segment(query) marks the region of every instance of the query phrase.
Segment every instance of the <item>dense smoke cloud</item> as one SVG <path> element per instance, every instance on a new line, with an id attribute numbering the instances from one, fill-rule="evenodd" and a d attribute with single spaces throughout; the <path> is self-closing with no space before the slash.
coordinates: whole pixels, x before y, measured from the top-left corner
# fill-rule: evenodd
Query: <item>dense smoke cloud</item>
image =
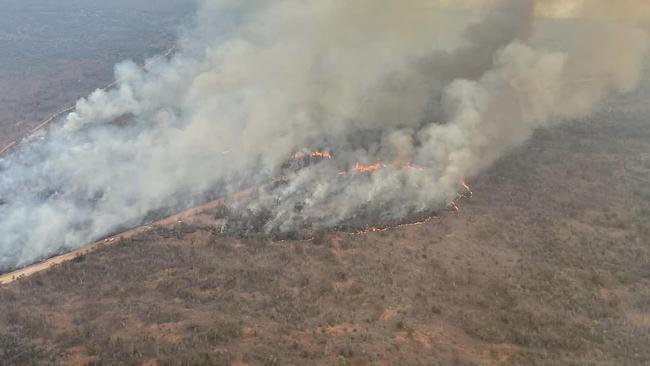
<path id="1" fill-rule="evenodd" d="M 561 39 L 538 36 L 542 31 L 536 16 L 544 2 L 509 0 L 486 2 L 476 18 L 458 33 L 445 21 L 453 12 L 435 1 L 364 0 L 356 1 L 291 0 L 238 2 L 209 0 L 203 5 L 194 27 L 182 33 L 179 52 L 167 62 L 150 62 L 143 68 L 129 61 L 116 66 L 117 89 L 97 92 L 78 102 L 76 110 L 49 131 L 43 139 L 36 139 L 0 161 L 0 196 L 9 202 L 0 206 L 0 269 L 18 266 L 147 220 L 156 212 L 190 206 L 216 195 L 224 195 L 266 183 L 276 176 L 288 176 L 287 184 L 260 189 L 252 200 L 240 203 L 246 210 L 271 212 L 264 229 L 268 232 L 285 232 L 306 226 L 331 227 L 363 215 L 386 221 L 445 206 L 458 189 L 458 181 L 478 174 L 514 146 L 528 139 L 535 129 L 588 115 L 612 92 L 631 92 L 638 83 L 647 47 L 646 33 L 626 22 L 600 19 L 565 21 Z M 285 169 L 290 155 L 303 148 L 332 150 L 335 159 L 295 172 Z M 357 163 L 371 163 L 380 161 L 386 166 L 372 174 L 337 174 Z M 411 163 L 421 169 L 405 169 Z"/>
<path id="2" fill-rule="evenodd" d="M 603 20 L 622 20 L 626 21 L 637 20 L 650 20 L 650 4 L 645 0 L 542 0 L 538 0 L 538 13 L 549 16 L 580 17 L 597 18 Z"/>

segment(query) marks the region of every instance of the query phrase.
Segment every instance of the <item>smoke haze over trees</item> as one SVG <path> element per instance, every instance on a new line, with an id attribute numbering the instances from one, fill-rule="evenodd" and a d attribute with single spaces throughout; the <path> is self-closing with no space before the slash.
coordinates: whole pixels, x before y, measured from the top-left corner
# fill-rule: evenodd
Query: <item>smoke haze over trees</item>
<path id="1" fill-rule="evenodd" d="M 178 52 L 168 61 L 150 61 L 143 67 L 128 61 L 115 66 L 116 89 L 96 92 L 78 102 L 76 110 L 50 129 L 44 139 L 24 144 L 11 155 L 0 158 L 0 197 L 9 201 L 0 207 L 0 269 L 20 266 L 56 252 L 84 244 L 116 230 L 141 223 L 152 210 L 190 206 L 199 203 L 209 191 L 226 195 L 288 173 L 282 169 L 289 156 L 301 148 L 332 150 L 334 159 L 289 175 L 287 184 L 260 191 L 253 200 L 241 204 L 253 211 L 270 210 L 271 216 L 263 229 L 268 232 L 293 230 L 307 222 L 317 227 L 332 227 L 363 212 L 376 212 L 383 218 L 402 218 L 410 213 L 442 208 L 457 191 L 459 180 L 476 176 L 512 148 L 526 141 L 536 129 L 589 116 L 610 94 L 633 92 L 641 78 L 647 49 L 647 35 L 636 17 L 626 17 L 634 2 L 595 2 L 562 9 L 557 2 L 525 0 L 485 1 L 458 32 L 442 20 L 458 15 L 459 10 L 443 1 L 302 1 L 294 0 L 241 2 L 204 0 L 193 27 L 180 33 Z M 352 174 L 341 177 L 337 173 L 357 163 L 367 164 L 380 161 L 386 166 L 370 175 Z M 423 168 L 415 171 L 402 168 L 409 163 Z M 119 118 L 127 118 L 127 124 L 110 123 Z"/>

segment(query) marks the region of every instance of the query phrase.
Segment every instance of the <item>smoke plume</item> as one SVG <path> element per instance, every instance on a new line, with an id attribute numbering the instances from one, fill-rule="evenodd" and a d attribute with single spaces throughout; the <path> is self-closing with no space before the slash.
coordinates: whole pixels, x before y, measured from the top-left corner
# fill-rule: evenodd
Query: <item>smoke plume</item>
<path id="1" fill-rule="evenodd" d="M 0 269 L 10 269 L 86 243 L 123 228 L 141 224 L 157 212 L 187 207 L 249 187 L 261 186 L 278 176 L 287 176 L 286 185 L 266 186 L 241 205 L 244 210 L 270 212 L 263 229 L 268 233 L 282 233 L 307 226 L 329 228 L 364 215 L 381 220 L 399 220 L 412 213 L 431 211 L 444 207 L 457 192 L 459 181 L 479 174 L 510 149 L 526 141 L 535 129 L 590 115 L 609 94 L 632 92 L 640 79 L 647 47 L 646 33 L 621 14 L 629 10 L 607 1 L 565 8 L 574 17 L 562 20 L 548 20 L 559 2 L 524 0 L 483 1 L 480 12 L 466 13 L 432 0 L 329 0 L 225 1 L 205 0 L 193 25 L 180 33 L 179 50 L 169 61 L 150 61 L 143 67 L 127 60 L 114 68 L 118 87 L 107 92 L 99 90 L 78 102 L 75 110 L 41 136 L 35 136 L 10 155 L 0 158 L 0 198 L 8 201 L 0 207 Z M 287 171 L 287 160 L 302 148 L 332 151 L 333 159 L 302 170 Z M 341 174 L 355 165 L 381 161 L 384 167 L 371 174 Z M 558 33 L 550 22 L 562 22 Z M 615 18 L 605 17 L 609 5 Z"/>

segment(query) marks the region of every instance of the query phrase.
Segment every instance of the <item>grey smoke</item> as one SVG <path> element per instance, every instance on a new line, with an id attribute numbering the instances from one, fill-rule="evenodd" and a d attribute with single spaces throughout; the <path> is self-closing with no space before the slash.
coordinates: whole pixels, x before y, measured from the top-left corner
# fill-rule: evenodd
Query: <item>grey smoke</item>
<path id="1" fill-rule="evenodd" d="M 458 189 L 459 180 L 477 175 L 510 149 L 528 139 L 535 129 L 590 115 L 611 93 L 632 91 L 638 84 L 647 49 L 646 33 L 630 23 L 599 18 L 564 21 L 560 38 L 542 36 L 534 0 L 495 0 L 455 38 L 443 21 L 456 12 L 433 1 L 364 0 L 356 1 L 289 0 L 240 2 L 205 0 L 193 28 L 181 33 L 179 52 L 167 62 L 153 61 L 142 67 L 128 61 L 116 66 L 117 89 L 96 92 L 78 102 L 76 110 L 42 136 L 26 143 L 12 155 L 0 158 L 0 196 L 9 202 L 0 206 L 0 269 L 16 267 L 99 238 L 117 230 L 142 223 L 155 209 L 187 207 L 204 201 L 209 195 L 226 195 L 288 173 L 281 168 L 293 152 L 306 147 L 333 150 L 335 159 L 290 175 L 288 184 L 260 190 L 254 200 L 243 203 L 250 211 L 269 210 L 273 213 L 264 230 L 278 232 L 293 230 L 306 222 L 318 227 L 331 227 L 368 212 L 383 220 L 403 218 L 410 213 L 443 208 Z M 386 167 L 372 174 L 336 174 L 358 162 L 369 163 L 381 160 Z M 402 168 L 408 162 L 424 167 L 416 171 Z M 128 123 L 111 123 L 119 118 Z"/>

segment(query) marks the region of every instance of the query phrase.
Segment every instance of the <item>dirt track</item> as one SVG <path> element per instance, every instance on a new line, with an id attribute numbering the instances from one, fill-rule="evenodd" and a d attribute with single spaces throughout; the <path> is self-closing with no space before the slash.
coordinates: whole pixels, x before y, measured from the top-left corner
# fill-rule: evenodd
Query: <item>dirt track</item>
<path id="1" fill-rule="evenodd" d="M 217 208 L 223 204 L 224 200 L 220 199 L 199 207 L 188 210 L 161 220 L 148 226 L 144 227 L 135 228 L 94 243 L 87 244 L 76 250 L 51 258 L 47 260 L 0 276 L 0 285 L 10 283 L 19 278 L 26 277 L 50 268 L 54 266 L 71 260 L 78 256 L 86 254 L 93 251 L 103 245 L 109 244 L 117 240 L 131 237 L 148 229 L 151 225 L 160 226 L 166 226 L 188 218 L 211 208 Z M 74 110 L 75 105 L 65 107 L 48 117 L 31 130 L 22 138 L 10 142 L 0 149 L 0 157 L 10 152 L 16 147 L 20 145 L 21 140 L 30 136 L 48 127 L 60 118 Z M 172 46 L 161 57 L 168 60 L 176 51 L 176 47 Z M 108 91 L 116 85 L 117 81 L 112 82 L 100 88 L 101 90 Z"/>
<path id="2" fill-rule="evenodd" d="M 108 364 L 335 365 L 649 365 L 650 274 L 648 237 L 650 232 L 650 188 L 646 183 L 650 167 L 647 123 L 630 114 L 586 124 L 571 124 L 538 133 L 530 143 L 473 181 L 476 193 L 460 212 L 421 224 L 357 235 L 328 231 L 310 241 L 271 242 L 262 237 L 237 238 L 218 234 L 212 225 L 185 220 L 183 225 L 148 231 L 0 288 L 0 340 L 18 364 Z"/>
<path id="3" fill-rule="evenodd" d="M 39 123 L 36 127 L 31 130 L 22 138 L 17 139 L 9 142 L 4 147 L 0 148 L 0 157 L 9 152 L 15 147 L 19 145 L 21 140 L 28 137 L 45 128 L 66 114 L 71 112 L 75 109 L 75 105 L 64 107 Z M 176 46 L 174 46 L 169 48 L 162 54 L 161 59 L 169 59 L 176 51 Z M 98 89 L 107 91 L 113 88 L 117 83 L 117 81 L 113 81 Z"/>
<path id="4" fill-rule="evenodd" d="M 227 198 L 221 198 L 197 207 L 191 208 L 149 224 L 134 228 L 108 237 L 98 241 L 84 245 L 73 251 L 53 257 L 44 261 L 1 275 L 0 276 L 0 285 L 8 284 L 20 279 L 46 270 L 55 266 L 72 260 L 79 256 L 87 254 L 101 247 L 115 243 L 122 239 L 127 239 L 156 227 L 167 227 L 193 218 L 207 211 L 215 210 L 223 206 L 227 200 L 242 200 L 252 192 L 252 188 L 238 193 Z"/>

